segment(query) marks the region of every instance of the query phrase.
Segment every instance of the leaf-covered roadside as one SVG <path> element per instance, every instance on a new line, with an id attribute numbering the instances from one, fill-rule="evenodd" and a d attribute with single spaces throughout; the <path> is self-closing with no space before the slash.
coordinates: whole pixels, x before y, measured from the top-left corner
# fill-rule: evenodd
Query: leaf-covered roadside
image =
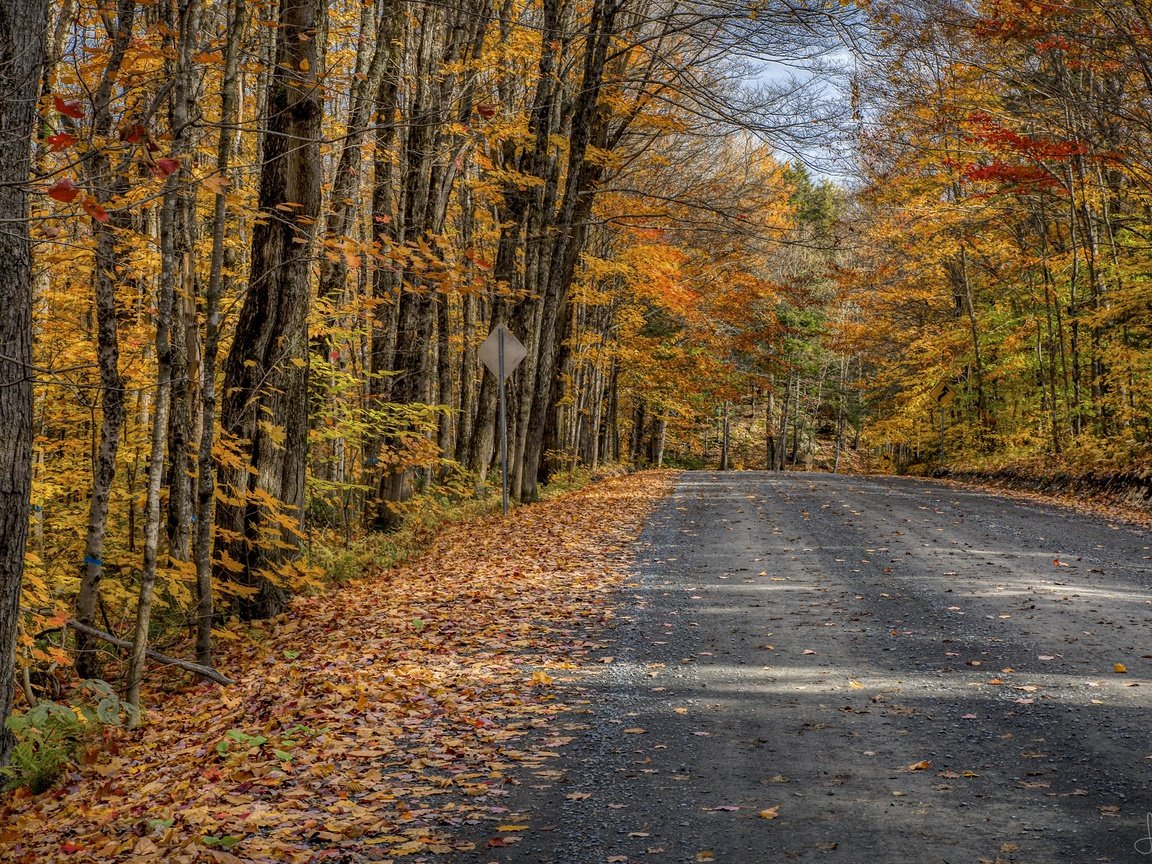
<path id="1" fill-rule="evenodd" d="M 653 503 L 666 493 L 675 476 L 672 472 L 647 472 L 609 481 L 515 512 L 508 520 L 490 518 L 449 527 L 421 557 L 338 592 L 300 600 L 220 666 L 239 682 L 227 690 L 200 688 L 147 703 L 155 705 L 146 728 L 132 736 L 109 740 L 55 790 L 37 797 L 22 792 L 3 804 L 0 858 L 17 862 L 370 861 L 472 848 L 456 829 L 501 813 L 502 786 L 519 772 L 547 758 L 546 752 L 523 741 L 525 733 L 565 709 L 550 694 L 551 673 L 578 661 L 590 633 L 612 617 L 608 594 L 623 573 L 627 547 Z"/>

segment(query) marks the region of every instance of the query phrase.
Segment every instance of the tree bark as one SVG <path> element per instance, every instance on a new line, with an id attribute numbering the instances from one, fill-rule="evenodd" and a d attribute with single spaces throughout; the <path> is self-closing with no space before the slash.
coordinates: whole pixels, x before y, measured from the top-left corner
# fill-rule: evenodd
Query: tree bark
<path id="1" fill-rule="evenodd" d="M 160 219 L 161 272 L 156 321 L 157 386 L 146 494 L 146 516 L 143 559 L 132 648 L 128 669 L 127 703 L 138 709 L 146 655 L 159 554 L 161 507 L 161 491 L 165 470 L 165 445 L 169 443 L 169 549 L 172 557 L 187 561 L 191 508 L 187 445 L 190 437 L 189 390 L 186 380 L 181 383 L 178 395 L 173 380 L 175 371 L 182 377 L 188 373 L 187 316 L 176 314 L 176 309 L 186 305 L 177 295 L 189 273 L 191 258 L 188 242 L 191 221 L 195 216 L 188 191 L 181 186 L 189 179 L 184 164 L 166 179 Z M 188 0 L 181 6 L 175 26 L 178 42 L 171 115 L 176 151 L 187 160 L 190 111 L 194 108 L 193 53 L 199 38 L 201 0 Z M 139 723 L 140 713 L 137 709 L 132 718 L 132 725 Z"/>
<path id="2" fill-rule="evenodd" d="M 222 189 L 215 195 L 211 263 L 203 307 L 205 327 L 201 382 L 201 425 L 197 456 L 196 518 L 194 542 L 194 556 L 196 571 L 196 656 L 200 664 L 210 667 L 212 660 L 212 620 L 214 616 L 214 599 L 212 587 L 212 549 L 215 512 L 216 469 L 213 453 L 217 412 L 216 365 L 220 344 L 221 312 L 220 305 L 224 287 L 225 227 L 227 212 L 227 196 Z M 233 134 L 229 127 L 235 123 L 239 102 L 238 65 L 247 12 L 246 0 L 232 0 L 224 56 L 224 67 L 221 88 L 221 110 L 222 126 L 218 139 L 216 168 L 221 177 L 226 177 L 231 161 Z"/>
<path id="3" fill-rule="evenodd" d="M 243 590 L 238 608 L 245 619 L 276 615 L 288 600 L 283 570 L 297 558 L 303 530 L 307 431 L 308 338 L 307 319 L 311 292 L 310 269 L 315 222 L 320 212 L 321 176 L 322 95 L 318 64 L 317 28 L 325 8 L 321 0 L 280 0 L 275 68 L 269 82 L 267 122 L 258 204 L 261 216 L 253 230 L 249 284 L 227 361 L 221 419 L 224 432 L 247 464 L 247 469 L 227 471 L 227 491 L 217 510 L 217 522 L 225 533 L 219 544 L 226 557 L 221 576 L 233 578 Z"/>
<path id="4" fill-rule="evenodd" d="M 116 288 L 122 279 L 118 241 L 113 229 L 130 227 L 123 212 L 113 213 L 109 223 L 93 220 L 96 243 L 95 267 L 93 276 L 97 324 L 98 361 L 102 404 L 99 448 L 94 469 L 80 585 L 76 603 L 76 616 L 83 624 L 92 624 L 97 606 L 110 493 L 116 470 L 116 461 L 125 415 L 125 388 L 119 369 L 119 347 Z M 112 125 L 110 106 L 116 81 L 131 39 L 136 9 L 134 0 L 119 0 L 112 30 L 112 46 L 101 82 L 93 98 L 93 136 L 100 137 L 107 135 Z M 96 146 L 83 156 L 84 182 L 98 202 L 104 203 L 126 188 L 125 165 L 114 171 L 108 152 Z M 81 678 L 99 677 L 100 670 L 93 643 L 86 634 L 78 633 L 76 644 L 76 669 Z"/>
<path id="5" fill-rule="evenodd" d="M 5 155 L 0 162 L 0 210 L 7 222 L 0 234 L 0 429 L 4 430 L 0 438 L 0 765 L 7 764 L 13 738 L 3 725 L 11 710 L 14 696 L 13 686 L 20 597 L 29 514 L 32 464 L 33 411 L 32 382 L 32 271 L 27 184 L 31 165 L 31 140 L 37 117 L 36 103 L 40 74 L 44 62 L 47 21 L 47 0 L 13 0 L 0 7 L 0 139 Z"/>

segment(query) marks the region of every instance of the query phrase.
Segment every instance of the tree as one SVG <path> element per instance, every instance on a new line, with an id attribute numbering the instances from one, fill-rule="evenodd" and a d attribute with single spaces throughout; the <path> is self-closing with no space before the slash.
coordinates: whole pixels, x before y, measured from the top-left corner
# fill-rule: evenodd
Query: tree
<path id="1" fill-rule="evenodd" d="M 321 201 L 321 168 L 322 104 L 318 35 L 324 7 L 321 0 L 280 0 L 274 71 L 269 76 L 266 123 L 258 203 L 260 217 L 253 231 L 248 287 L 226 364 L 221 419 L 223 431 L 241 457 L 227 472 L 227 490 L 217 509 L 223 574 L 241 585 L 240 609 L 247 618 L 276 615 L 286 601 L 281 568 L 291 568 L 298 555 L 303 530 L 308 418 L 308 348 L 307 327 L 311 293 L 311 246 Z"/>
<path id="2" fill-rule="evenodd" d="M 0 213 L 4 213 L 4 224 L 0 231 L 0 429 L 4 430 L 0 438 L 0 723 L 7 719 L 12 707 L 16 643 L 26 538 L 28 529 L 32 463 L 33 413 L 32 388 L 32 254 L 29 221 L 28 185 L 31 173 L 31 140 L 37 117 L 37 96 L 44 59 L 47 24 L 47 0 L 14 0 L 0 7 L 0 143 L 6 155 L 0 162 Z M 0 764 L 6 764 L 13 740 L 5 728 L 0 734 Z"/>

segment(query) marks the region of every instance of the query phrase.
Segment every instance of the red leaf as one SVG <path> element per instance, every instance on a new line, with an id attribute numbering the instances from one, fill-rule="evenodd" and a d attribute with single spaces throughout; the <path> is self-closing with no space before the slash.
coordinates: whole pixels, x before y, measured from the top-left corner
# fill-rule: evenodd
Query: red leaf
<path id="1" fill-rule="evenodd" d="M 70 100 L 66 101 L 58 95 L 54 95 L 54 107 L 62 115 L 75 119 L 79 119 L 83 118 L 84 114 L 82 103 L 78 100 Z"/>
<path id="2" fill-rule="evenodd" d="M 82 205 L 85 212 L 92 218 L 101 222 L 107 222 L 109 219 L 109 215 L 93 196 L 87 196 Z"/>
<path id="3" fill-rule="evenodd" d="M 486 119 L 490 119 L 496 114 L 496 108 L 492 105 L 488 103 L 482 103 L 476 106 L 476 112 L 482 117 Z"/>
<path id="4" fill-rule="evenodd" d="M 122 128 L 120 132 L 121 139 L 131 143 L 136 143 L 146 138 L 148 133 L 144 126 L 140 124 L 131 124 Z"/>
<path id="5" fill-rule="evenodd" d="M 67 133 L 58 133 L 50 136 L 46 139 L 50 146 L 51 152 L 58 152 L 67 148 L 77 143 L 78 139 L 74 136 Z"/>
<path id="6" fill-rule="evenodd" d="M 153 174 L 162 179 L 167 177 L 180 169 L 180 160 L 173 158 L 161 158 L 156 161 L 151 170 Z"/>
<path id="7" fill-rule="evenodd" d="M 76 186 L 73 180 L 69 178 L 61 178 L 54 183 L 48 190 L 49 197 L 55 200 L 65 203 L 69 203 L 75 200 L 80 191 Z"/>
<path id="8" fill-rule="evenodd" d="M 62 852 L 70 855 L 82 851 L 83 847 L 70 841 L 64 841 L 60 847 Z"/>

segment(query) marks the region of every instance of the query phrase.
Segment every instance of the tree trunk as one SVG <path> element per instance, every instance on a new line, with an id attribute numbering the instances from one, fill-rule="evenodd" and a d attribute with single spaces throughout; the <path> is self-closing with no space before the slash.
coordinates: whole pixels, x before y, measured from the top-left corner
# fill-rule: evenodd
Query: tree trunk
<path id="1" fill-rule="evenodd" d="M 165 471 L 165 444 L 169 443 L 169 538 L 171 555 L 178 560 L 187 560 L 191 513 L 191 486 L 188 475 L 189 411 L 187 316 L 175 312 L 186 307 L 184 297 L 177 298 L 178 291 L 191 289 L 189 234 L 195 213 L 186 185 L 189 179 L 184 164 L 166 179 L 160 221 L 161 274 L 156 319 L 157 386 L 146 494 L 146 516 L 143 559 L 132 651 L 128 669 L 127 702 L 138 709 L 146 656 L 159 553 L 162 484 Z M 190 113 L 194 108 L 194 68 L 192 56 L 199 38 L 201 4 L 198 0 L 188 0 L 179 13 L 180 19 L 174 22 L 178 43 L 171 116 L 176 151 L 187 161 Z M 174 374 L 183 378 L 178 393 L 173 381 Z M 137 710 L 130 721 L 136 726 L 141 715 Z"/>
<path id="2" fill-rule="evenodd" d="M 76 603 L 76 617 L 83 624 L 92 625 L 97 606 L 110 493 L 116 470 L 116 461 L 125 415 L 125 389 L 119 370 L 119 347 L 116 288 L 122 281 L 119 244 L 112 227 L 123 229 L 130 227 L 124 212 L 113 213 L 109 223 L 92 220 L 97 243 L 93 278 L 98 334 L 97 339 L 102 411 L 99 448 L 94 467 L 81 580 Z M 112 125 L 110 106 L 116 80 L 131 38 L 136 9 L 134 0 L 118 0 L 116 19 L 106 18 L 113 35 L 112 46 L 101 81 L 93 100 L 93 133 L 97 136 L 107 135 Z M 125 165 L 114 171 L 107 150 L 94 148 L 83 156 L 83 176 L 94 197 L 102 204 L 125 190 Z M 88 634 L 78 633 L 76 643 L 76 669 L 81 678 L 100 677 L 100 668 L 94 643 Z"/>
<path id="3" fill-rule="evenodd" d="M 30 175 L 31 139 L 37 118 L 36 103 L 38 84 L 44 59 L 47 22 L 47 0 L 15 0 L 0 7 L 0 128 L 4 133 L 5 158 L 0 161 L 0 209 L 7 223 L 0 233 L 0 428 L 5 432 L 0 437 L 0 765 L 7 764 L 13 740 L 3 723 L 11 712 L 20 597 L 29 514 L 32 462 L 33 405 L 32 386 L 32 271 L 27 184 Z"/>
<path id="4" fill-rule="evenodd" d="M 319 0 L 280 0 L 275 69 L 269 81 L 267 126 L 258 201 L 261 218 L 253 229 L 249 284 L 226 365 L 221 421 L 225 433 L 248 466 L 227 471 L 228 489 L 216 512 L 219 526 L 228 533 L 220 541 L 225 573 L 247 591 L 238 604 L 245 619 L 277 615 L 287 600 L 282 569 L 298 557 L 303 528 L 307 431 L 308 340 L 307 323 L 314 224 L 320 210 L 321 180 L 322 95 L 316 32 L 325 5 Z"/>
<path id="5" fill-rule="evenodd" d="M 220 306 L 224 287 L 225 227 L 227 212 L 227 196 L 222 189 L 216 193 L 214 205 L 212 253 L 208 283 L 204 300 L 205 329 L 201 379 L 201 426 L 197 457 L 196 520 L 194 546 L 197 591 L 196 622 L 196 657 L 201 665 L 210 666 L 212 658 L 211 634 L 214 605 L 212 586 L 212 550 L 215 509 L 216 469 L 213 454 L 217 410 L 216 365 L 220 344 L 221 311 Z M 230 128 L 235 122 L 239 104 L 238 62 L 247 13 L 246 0 L 232 0 L 225 51 L 221 93 L 222 126 L 219 134 L 216 167 L 221 176 L 227 176 L 231 160 L 233 133 Z"/>

